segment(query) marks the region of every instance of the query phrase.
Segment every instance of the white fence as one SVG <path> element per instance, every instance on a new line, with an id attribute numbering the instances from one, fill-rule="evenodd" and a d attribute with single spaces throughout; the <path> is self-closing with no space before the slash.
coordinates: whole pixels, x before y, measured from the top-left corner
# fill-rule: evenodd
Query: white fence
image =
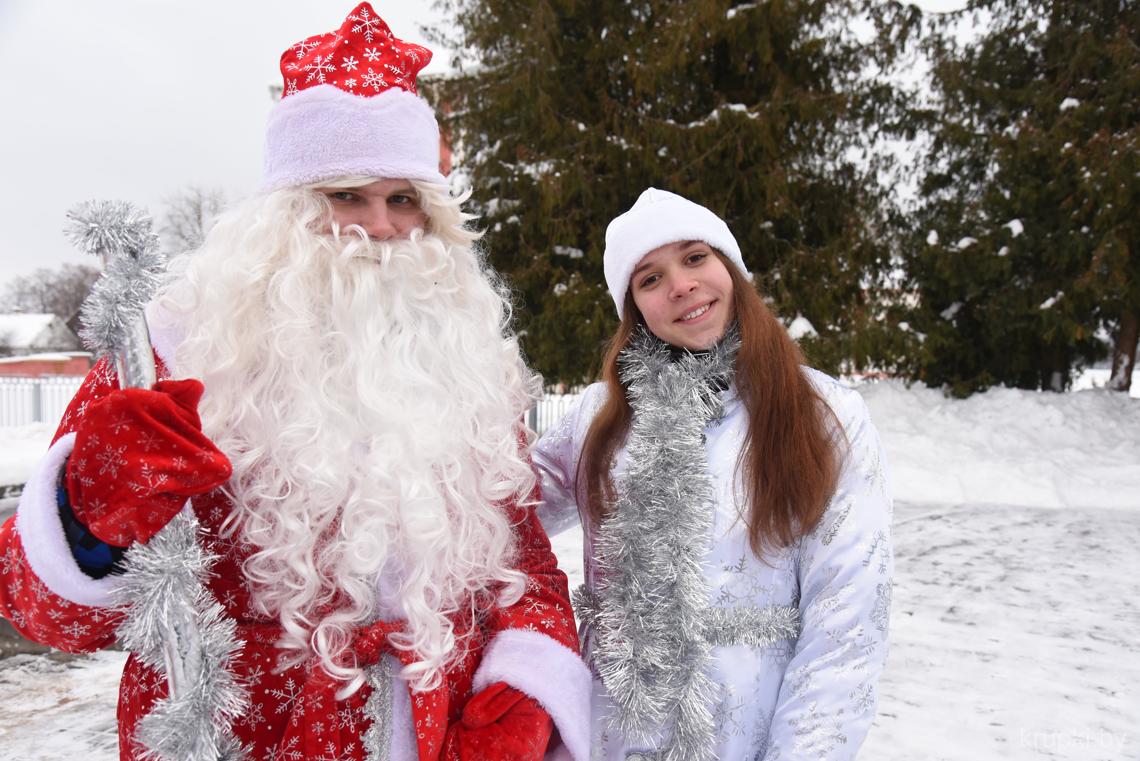
<path id="1" fill-rule="evenodd" d="M 39 378 L 21 377 L 0 377 L 0 427 L 18 426 L 41 422 L 56 423 L 61 417 L 71 398 L 75 394 L 83 380 L 82 376 L 48 376 Z M 527 413 L 527 425 L 540 434 L 559 420 L 578 396 L 574 394 L 548 394 Z"/>
<path id="2" fill-rule="evenodd" d="M 33 423 L 58 423 L 71 399 L 78 390 L 83 380 L 83 376 L 45 376 L 40 378 L 24 377 L 0 377 L 0 427 L 27 425 Z"/>
<path id="3" fill-rule="evenodd" d="M 530 411 L 527 416 L 527 426 L 541 434 L 556 423 L 562 418 L 579 395 L 575 394 L 546 394 Z"/>

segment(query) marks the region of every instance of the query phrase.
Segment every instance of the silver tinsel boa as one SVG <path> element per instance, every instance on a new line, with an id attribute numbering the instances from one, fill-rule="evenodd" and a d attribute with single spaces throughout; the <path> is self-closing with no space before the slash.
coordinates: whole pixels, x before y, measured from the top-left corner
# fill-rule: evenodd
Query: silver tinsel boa
<path id="1" fill-rule="evenodd" d="M 725 414 L 720 392 L 732 382 L 739 338 L 735 328 L 707 353 L 676 353 L 645 330 L 640 331 L 619 358 L 619 370 L 634 412 L 627 445 L 628 472 L 618 486 L 615 506 L 598 528 L 596 546 L 596 592 L 581 587 L 575 595 L 575 607 L 591 634 L 590 662 L 615 705 L 614 725 L 624 736 L 644 742 L 662 730 L 669 733 L 655 754 L 633 753 L 628 758 L 658 761 L 713 761 L 715 757 L 715 711 L 721 692 L 709 675 L 712 646 L 732 644 L 760 647 L 798 637 L 800 616 L 794 607 L 713 609 L 703 565 L 711 547 L 715 500 L 704 444 L 704 428 Z"/>
<path id="2" fill-rule="evenodd" d="M 366 761 L 388 761 L 391 756 L 393 722 L 392 711 L 393 699 L 392 688 L 393 670 L 387 657 L 381 653 L 379 663 L 366 669 L 368 683 L 373 689 L 366 702 L 365 713 L 371 720 L 363 738 L 363 745 L 366 752 Z"/>
<path id="3" fill-rule="evenodd" d="M 154 708 L 140 721 L 135 738 L 146 750 L 146 757 L 163 761 L 236 761 L 246 754 L 231 732 L 232 722 L 246 709 L 247 694 L 232 672 L 233 662 L 241 648 L 235 624 L 208 592 L 206 581 L 217 558 L 203 550 L 198 539 L 199 525 L 188 508 L 146 543 L 134 545 L 125 555 L 125 568 L 115 595 L 127 606 L 127 614 L 117 633 L 122 644 L 147 665 L 168 678 L 171 695 L 156 702 Z"/>
<path id="4" fill-rule="evenodd" d="M 96 356 L 107 356 L 113 358 L 121 385 L 148 388 L 156 382 L 153 355 L 143 311 L 163 281 L 166 264 L 148 216 L 128 203 L 117 201 L 91 201 L 79 205 L 67 213 L 68 224 L 64 231 L 78 248 L 103 260 L 104 271 L 81 308 L 80 338 Z"/>
<path id="5" fill-rule="evenodd" d="M 169 691 L 139 723 L 136 739 L 144 748 L 143 758 L 161 761 L 236 761 L 247 755 L 232 733 L 232 722 L 248 704 L 245 688 L 235 678 L 230 668 L 241 647 L 235 624 L 208 592 L 207 581 L 216 557 L 206 552 L 199 543 L 200 527 L 188 503 L 181 513 L 146 544 L 136 544 L 127 551 L 116 594 L 117 603 L 125 608 L 125 618 L 118 631 L 120 642 L 167 680 Z M 104 272 L 81 309 L 82 336 L 93 353 L 114 359 L 121 387 L 151 387 L 157 374 L 143 310 L 163 281 L 166 266 L 148 216 L 124 202 L 85 203 L 68 213 L 68 234 L 80 249 L 103 258 Z"/>

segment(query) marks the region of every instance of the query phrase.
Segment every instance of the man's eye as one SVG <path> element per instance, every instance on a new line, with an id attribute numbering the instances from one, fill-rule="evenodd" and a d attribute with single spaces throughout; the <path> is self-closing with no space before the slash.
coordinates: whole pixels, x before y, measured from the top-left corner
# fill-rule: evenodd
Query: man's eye
<path id="1" fill-rule="evenodd" d="M 395 205 L 415 205 L 415 200 L 412 196 L 401 194 L 396 194 L 388 198 L 388 202 Z"/>
<path id="2" fill-rule="evenodd" d="M 343 202 L 353 201 L 356 197 L 354 193 L 347 191 L 335 191 L 326 193 L 327 197 L 331 200 Z"/>

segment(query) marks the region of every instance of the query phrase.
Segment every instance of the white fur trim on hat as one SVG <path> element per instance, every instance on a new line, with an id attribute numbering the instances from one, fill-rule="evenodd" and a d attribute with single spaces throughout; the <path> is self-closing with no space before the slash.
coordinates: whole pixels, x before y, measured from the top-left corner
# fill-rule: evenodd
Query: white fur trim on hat
<path id="1" fill-rule="evenodd" d="M 620 318 L 633 270 L 646 254 L 661 246 L 682 241 L 702 241 L 723 254 L 747 276 L 751 277 L 744 263 L 738 243 L 725 222 L 710 210 L 671 192 L 650 188 L 642 193 L 631 209 L 615 218 L 608 226 L 605 237 L 604 274 Z"/>
<path id="2" fill-rule="evenodd" d="M 420 180 L 445 185 L 446 181 L 440 171 L 440 133 L 433 111 L 426 101 L 397 87 L 369 97 L 357 96 L 330 85 L 318 85 L 282 98 L 270 112 L 267 128 L 262 187 L 266 191 L 299 186 L 346 176 L 366 176 L 379 178 Z"/>

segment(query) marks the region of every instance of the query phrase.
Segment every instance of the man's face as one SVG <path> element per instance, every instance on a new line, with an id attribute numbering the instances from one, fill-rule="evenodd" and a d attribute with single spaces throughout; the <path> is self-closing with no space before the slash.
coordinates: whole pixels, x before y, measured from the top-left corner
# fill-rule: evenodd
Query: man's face
<path id="1" fill-rule="evenodd" d="M 413 230 L 425 228 L 427 216 L 420 206 L 416 192 L 408 180 L 400 179 L 382 179 L 359 187 L 349 188 L 318 188 L 317 192 L 326 196 L 332 205 L 333 217 L 342 230 L 349 225 L 359 225 L 372 240 L 379 241 L 407 238 Z"/>

